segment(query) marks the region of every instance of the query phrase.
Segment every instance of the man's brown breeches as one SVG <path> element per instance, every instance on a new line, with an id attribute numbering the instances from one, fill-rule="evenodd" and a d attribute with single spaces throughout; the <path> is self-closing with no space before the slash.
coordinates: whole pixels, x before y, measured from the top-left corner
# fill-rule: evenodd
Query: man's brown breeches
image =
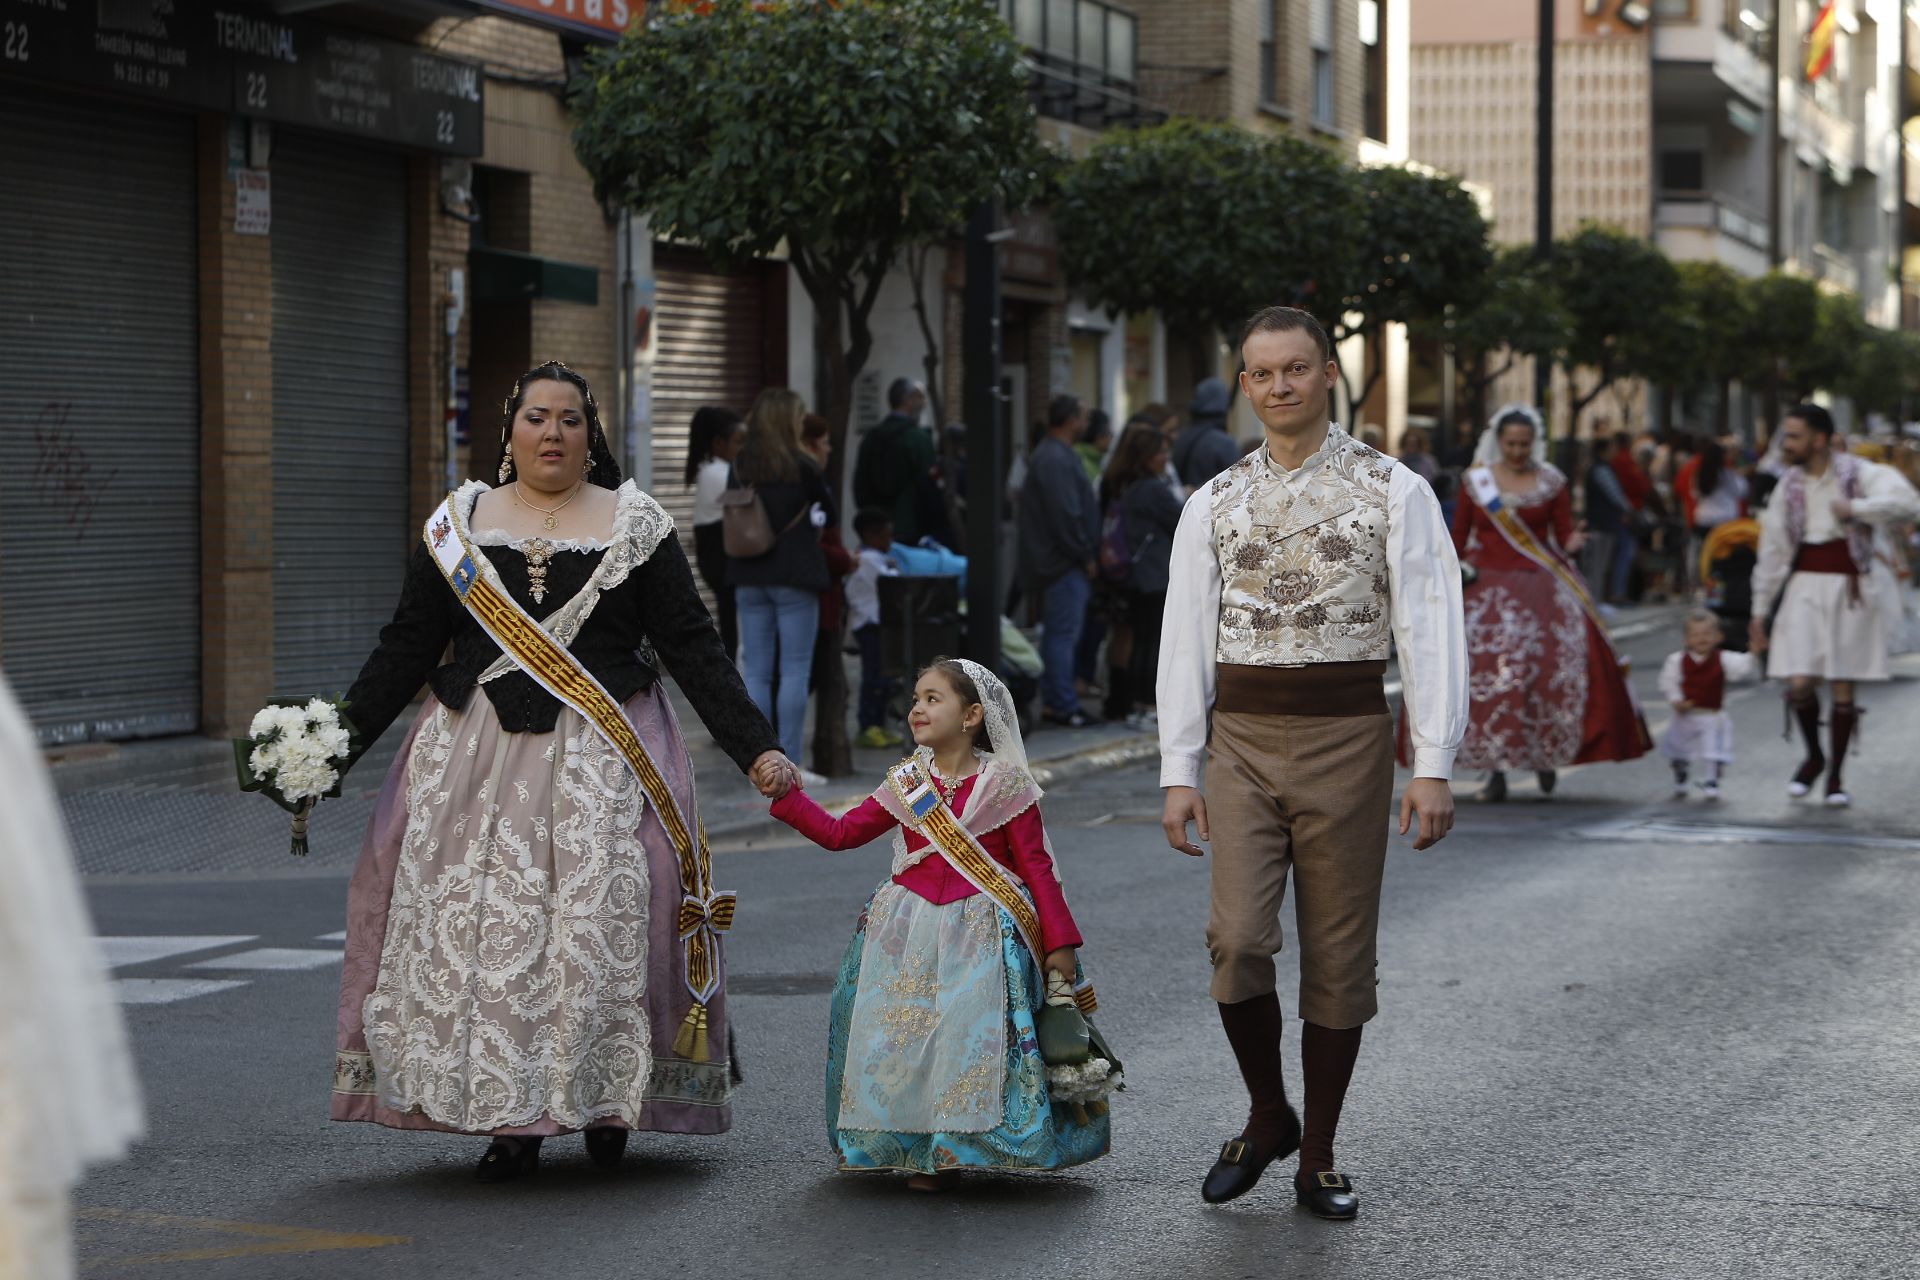
<path id="1" fill-rule="evenodd" d="M 1376 933 L 1393 787 L 1394 724 L 1390 715 L 1324 716 L 1252 714 L 1215 708 L 1205 782 L 1212 864 L 1208 942 L 1214 970 L 1210 994 L 1223 1005 L 1251 999 L 1276 989 L 1275 956 L 1284 945 L 1279 915 L 1292 869 L 1301 967 L 1300 1017 L 1333 1029 L 1360 1026 L 1376 1014 Z"/>

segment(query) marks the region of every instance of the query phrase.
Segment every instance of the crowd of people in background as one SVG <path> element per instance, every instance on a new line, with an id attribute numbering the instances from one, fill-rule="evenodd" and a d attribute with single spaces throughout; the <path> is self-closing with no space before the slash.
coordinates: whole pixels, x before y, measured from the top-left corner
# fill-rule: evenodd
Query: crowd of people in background
<path id="1" fill-rule="evenodd" d="M 1520 593 L 1540 617 L 1567 612 L 1566 637 L 1584 636 L 1578 663 L 1606 696 L 1556 702 L 1544 684 L 1504 711 L 1511 726 L 1480 725 L 1486 799 L 1503 797 L 1508 767 L 1533 772 L 1551 790 L 1556 769 L 1579 760 L 1635 756 L 1649 746 L 1623 683 L 1609 672 L 1605 622 L 1630 604 L 1695 602 L 1721 621 L 1729 653 L 1745 651 L 1761 529 L 1755 515 L 1784 467 L 1776 452 L 1727 434 L 1628 432 L 1598 420 L 1578 439 L 1549 442 L 1537 413 L 1519 409 L 1439 446 L 1426 428 L 1410 425 L 1390 452 L 1434 489 L 1466 560 L 1485 560 L 1486 586 L 1468 592 L 1484 614 Z M 712 406 L 695 414 L 684 480 L 695 491 L 694 548 L 729 654 L 740 653 L 748 689 L 798 761 L 809 689 L 820 686 L 823 665 L 858 653 L 860 673 L 851 709 L 854 744 L 875 749 L 900 745 L 904 701 L 885 657 L 887 630 L 908 624 L 883 608 L 884 579 L 927 572 L 965 574 L 953 525 L 965 503 L 964 426 L 926 427 L 926 389 L 902 377 L 887 388 L 887 416 L 860 436 L 851 472 L 851 548 L 841 545 L 841 511 L 829 486 L 829 426 L 788 391 L 764 392 L 747 417 Z M 1009 470 L 1012 559 L 1001 676 L 1031 698 L 1038 723 L 1080 728 L 1108 720 L 1145 732 L 1156 726 L 1155 679 L 1172 541 L 1184 501 L 1254 446 L 1231 431 L 1232 386 L 1215 376 L 1197 383 L 1185 412 L 1151 403 L 1120 423 L 1070 393 L 1054 396 Z M 1565 574 L 1558 577 L 1503 551 L 1471 479 L 1476 465 L 1498 477 L 1514 509 Z M 727 502 L 756 491 L 775 536 L 772 548 L 751 556 L 728 555 L 723 527 Z M 1911 581 L 1910 530 L 1890 530 L 1879 549 L 1898 591 Z M 1511 731 L 1538 745 L 1563 721 L 1570 748 L 1523 756 L 1498 749 L 1499 734 Z M 1387 452 L 1383 431 L 1363 422 L 1353 434 L 1362 443 Z M 1579 726 L 1598 709 L 1613 720 L 1597 735 Z"/>

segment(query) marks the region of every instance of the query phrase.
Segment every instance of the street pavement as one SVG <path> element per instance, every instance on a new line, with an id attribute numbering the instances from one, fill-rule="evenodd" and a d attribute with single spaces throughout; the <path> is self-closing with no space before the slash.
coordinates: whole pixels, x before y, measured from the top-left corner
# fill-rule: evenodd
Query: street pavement
<path id="1" fill-rule="evenodd" d="M 326 1122 L 345 871 L 94 877 L 89 895 L 115 967 L 148 1095 L 151 1134 L 125 1162 L 96 1172 L 78 1193 L 81 1258 L 104 1275 L 228 1278 L 582 1275 L 1195 1277 L 1888 1277 L 1920 1275 L 1920 932 L 1911 909 L 1919 888 L 1920 658 L 1903 658 L 1894 684 L 1868 689 L 1864 753 L 1848 767 L 1857 808 L 1839 813 L 1786 799 L 1782 783 L 1796 761 L 1773 688 L 1741 687 L 1731 702 L 1742 752 L 1719 804 L 1671 800 L 1660 760 L 1568 770 L 1550 800 L 1521 778 L 1505 806 L 1473 805 L 1477 778 L 1460 778 L 1461 822 L 1444 844 L 1420 854 L 1393 840 L 1382 921 L 1381 1017 L 1368 1028 L 1338 1149 L 1363 1198 L 1359 1222 L 1321 1223 L 1295 1207 L 1281 1165 L 1254 1194 L 1221 1209 L 1201 1204 L 1197 1183 L 1245 1104 L 1206 990 L 1206 865 L 1165 848 L 1152 763 L 1095 768 L 1059 783 L 1044 805 L 1104 1004 L 1100 1022 L 1127 1064 L 1112 1157 L 1059 1175 L 982 1177 L 945 1196 L 914 1196 L 889 1176 L 835 1174 L 824 1141 L 821 1089 L 827 990 L 857 912 L 888 863 L 884 845 L 830 855 L 744 825 L 719 843 L 721 882 L 742 896 L 728 951 L 744 1072 L 733 1133 L 714 1139 L 637 1136 L 621 1173 L 594 1171 L 576 1138 L 551 1141 L 534 1180 L 483 1187 L 470 1178 L 484 1141 Z M 1676 633 L 1656 624 L 1626 642 L 1655 727 L 1665 718 L 1651 682 Z M 1283 1004 L 1295 1005 L 1290 952 L 1281 957 Z M 1286 1042 L 1295 1085 L 1297 1022 Z"/>

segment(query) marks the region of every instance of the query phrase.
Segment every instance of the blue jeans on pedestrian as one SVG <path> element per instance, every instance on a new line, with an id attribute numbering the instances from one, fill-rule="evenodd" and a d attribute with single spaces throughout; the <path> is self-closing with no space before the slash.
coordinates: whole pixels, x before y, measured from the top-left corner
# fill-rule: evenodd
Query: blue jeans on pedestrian
<path id="1" fill-rule="evenodd" d="M 867 624 L 852 631 L 860 652 L 861 670 L 858 705 L 859 728 L 885 727 L 887 711 L 887 697 L 890 682 L 883 676 L 882 631 L 880 623 Z"/>
<path id="2" fill-rule="evenodd" d="M 1617 532 L 1607 589 L 1609 599 L 1624 603 L 1626 599 L 1630 573 L 1637 555 L 1638 541 L 1635 529 L 1630 523 L 1624 523 Z"/>
<path id="3" fill-rule="evenodd" d="M 1080 571 L 1070 571 L 1044 588 L 1042 607 L 1043 633 L 1041 648 L 1044 670 L 1041 683 L 1045 710 L 1056 716 L 1070 716 L 1081 710 L 1075 686 L 1077 646 L 1085 621 L 1093 584 Z"/>
<path id="4" fill-rule="evenodd" d="M 795 763 L 801 763 L 813 650 L 818 629 L 819 593 L 789 586 L 737 585 L 735 593 L 739 632 L 744 655 L 744 677 L 749 696 L 774 725 L 783 751 Z M 776 668 L 779 676 L 778 701 L 775 705 L 774 680 Z"/>

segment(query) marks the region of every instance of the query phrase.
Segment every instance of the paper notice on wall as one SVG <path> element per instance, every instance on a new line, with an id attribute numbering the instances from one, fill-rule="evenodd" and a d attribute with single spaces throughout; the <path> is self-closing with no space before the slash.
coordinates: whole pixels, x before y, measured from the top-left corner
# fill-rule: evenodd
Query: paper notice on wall
<path id="1" fill-rule="evenodd" d="M 252 169 L 241 169 L 235 172 L 235 201 L 234 232 L 243 235 L 269 235 L 271 230 L 271 202 L 270 175 L 266 170 Z"/>

